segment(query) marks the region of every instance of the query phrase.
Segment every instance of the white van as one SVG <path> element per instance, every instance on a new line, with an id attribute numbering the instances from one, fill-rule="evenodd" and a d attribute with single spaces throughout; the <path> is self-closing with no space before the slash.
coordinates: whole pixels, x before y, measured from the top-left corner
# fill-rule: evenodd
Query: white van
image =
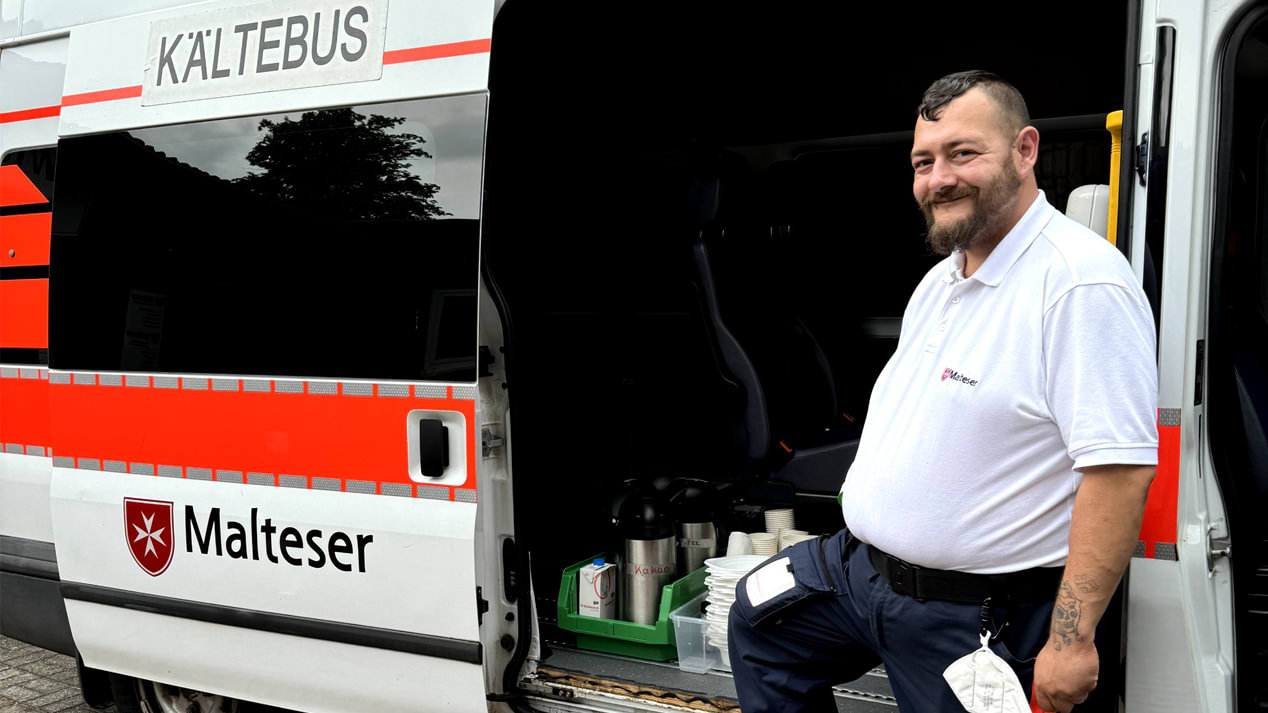
<path id="1" fill-rule="evenodd" d="M 592 556 L 621 554 L 613 507 L 636 480 L 648 488 L 704 480 L 719 532 L 759 530 L 763 508 L 792 506 L 800 529 L 826 534 L 842 526 L 835 497 L 911 288 L 931 264 L 906 174 L 914 107 L 929 82 L 956 69 L 993 68 L 1020 88 L 1041 135 L 1040 185 L 1055 206 L 1106 223 L 1152 298 L 1159 329 L 1160 464 L 1130 574 L 1098 633 L 1102 683 L 1084 710 L 1233 712 L 1268 706 L 1268 535 L 1262 516 L 1268 496 L 1268 2 L 1187 0 L 1091 0 L 1043 4 L 773 6 L 356 0 L 71 2 L 0 0 L 0 634 L 79 657 L 85 699 L 129 710 L 477 711 L 737 711 L 729 674 L 684 670 L 664 614 L 700 589 L 701 575 L 667 588 L 657 626 L 577 623 L 572 573 Z M 837 688 L 841 711 L 894 710 L 883 669 Z M 1079 207 L 1075 188 L 1112 182 L 1111 209 Z M 1105 117 L 1122 109 L 1123 151 L 1114 154 Z"/>

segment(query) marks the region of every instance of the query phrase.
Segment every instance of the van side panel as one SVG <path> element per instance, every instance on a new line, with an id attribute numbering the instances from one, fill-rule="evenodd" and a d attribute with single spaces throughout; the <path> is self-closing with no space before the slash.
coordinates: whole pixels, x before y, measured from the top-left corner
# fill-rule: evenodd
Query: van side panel
<path id="1" fill-rule="evenodd" d="M 0 591 L 4 591 L 4 605 L 0 609 L 0 633 L 71 655 L 75 649 L 60 592 L 49 496 L 51 475 L 47 354 L 48 272 L 53 166 L 68 41 L 64 38 L 0 49 Z M 22 3 L 4 3 L 0 13 L 0 36 L 16 34 Z"/>

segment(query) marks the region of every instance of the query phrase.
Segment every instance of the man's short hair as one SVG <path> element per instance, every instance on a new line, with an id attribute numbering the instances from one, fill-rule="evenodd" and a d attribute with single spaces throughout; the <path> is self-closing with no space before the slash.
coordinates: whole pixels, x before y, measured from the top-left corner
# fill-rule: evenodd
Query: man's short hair
<path id="1" fill-rule="evenodd" d="M 927 121 L 937 121 L 943 109 L 952 101 L 975 87 L 979 87 L 999 108 L 1003 128 L 1009 135 L 1014 135 L 1030 124 L 1030 119 L 1024 99 L 1016 88 L 996 74 L 981 70 L 970 70 L 950 74 L 938 79 L 925 91 L 918 109 L 919 117 Z"/>

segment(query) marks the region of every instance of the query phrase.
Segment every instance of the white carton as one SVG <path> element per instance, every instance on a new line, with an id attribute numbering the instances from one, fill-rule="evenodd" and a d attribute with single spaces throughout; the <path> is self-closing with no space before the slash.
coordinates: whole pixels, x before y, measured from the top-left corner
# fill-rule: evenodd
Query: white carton
<path id="1" fill-rule="evenodd" d="M 578 583 L 578 613 L 583 616 L 605 619 L 618 619 L 616 565 L 605 562 L 604 558 L 596 558 L 593 563 L 581 567 Z"/>

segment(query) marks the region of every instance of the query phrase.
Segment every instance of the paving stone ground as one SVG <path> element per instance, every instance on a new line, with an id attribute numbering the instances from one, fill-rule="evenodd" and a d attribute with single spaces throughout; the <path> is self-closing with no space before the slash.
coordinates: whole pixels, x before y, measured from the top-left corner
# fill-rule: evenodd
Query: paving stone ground
<path id="1" fill-rule="evenodd" d="M 76 666 L 73 658 L 30 645 L 7 637 L 0 636 L 0 713 L 99 713 L 84 703 L 80 694 Z M 104 710 L 113 713 L 112 707 Z"/>

